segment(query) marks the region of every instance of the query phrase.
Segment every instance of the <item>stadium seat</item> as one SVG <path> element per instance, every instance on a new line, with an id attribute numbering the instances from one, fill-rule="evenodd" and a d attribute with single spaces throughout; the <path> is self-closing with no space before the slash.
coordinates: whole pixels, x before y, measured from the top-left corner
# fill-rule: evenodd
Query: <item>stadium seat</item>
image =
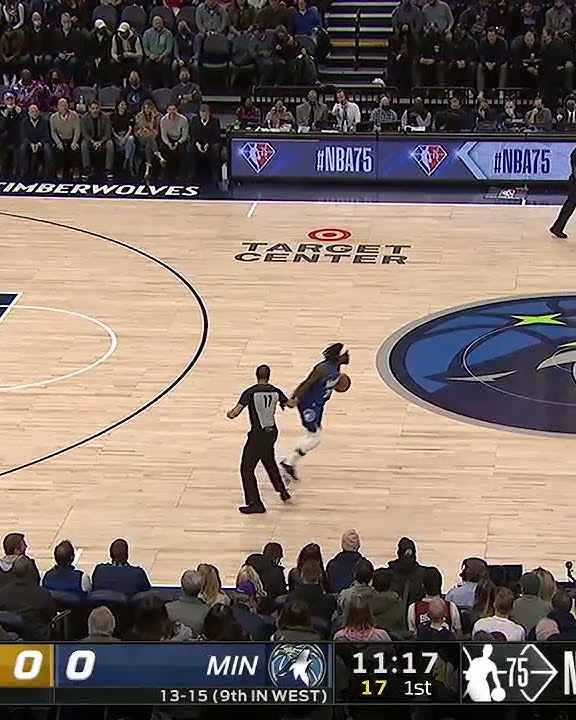
<path id="1" fill-rule="evenodd" d="M 213 34 L 206 37 L 203 44 L 199 67 L 200 72 L 206 74 L 208 73 L 217 74 L 227 85 L 229 80 L 227 71 L 230 64 L 230 60 L 231 44 L 227 37 L 221 34 Z"/>
<path id="2" fill-rule="evenodd" d="M 307 52 L 310 56 L 314 56 L 316 51 L 316 44 L 315 39 L 308 35 L 297 34 L 299 35 L 295 35 L 295 39 Z"/>
<path id="3" fill-rule="evenodd" d="M 196 34 L 197 30 L 195 19 L 196 11 L 197 6 L 184 6 L 178 13 L 176 20 L 176 24 L 181 21 L 186 21 L 191 30 Z"/>
<path id="4" fill-rule="evenodd" d="M 101 105 L 103 109 L 108 110 L 114 109 L 117 101 L 120 96 L 121 92 L 121 88 L 114 86 L 107 86 L 100 89 L 98 94 L 98 98 Z"/>
<path id="5" fill-rule="evenodd" d="M 123 22 L 127 22 L 135 32 L 141 35 L 146 28 L 147 20 L 146 13 L 140 6 L 134 5 L 129 5 L 123 9 L 120 20 Z"/>
<path id="6" fill-rule="evenodd" d="M 165 111 L 171 100 L 171 90 L 168 88 L 159 88 L 154 90 L 152 94 L 153 99 L 156 106 L 161 112 Z"/>
<path id="7" fill-rule="evenodd" d="M 77 86 L 74 90 L 72 96 L 72 101 L 75 106 L 78 102 L 82 96 L 86 105 L 87 106 L 92 100 L 96 99 L 97 95 L 96 91 L 93 86 Z"/>
<path id="8" fill-rule="evenodd" d="M 101 5 L 96 6 L 92 13 L 92 26 L 97 19 L 102 19 L 106 24 L 109 30 L 113 32 L 116 29 L 118 21 L 117 12 L 115 8 L 109 5 Z"/>
<path id="9" fill-rule="evenodd" d="M 246 35 L 242 35 L 235 38 L 232 43 L 231 50 L 232 73 L 231 80 L 231 84 L 235 84 L 240 75 L 248 75 L 254 72 L 256 67 L 251 51 L 252 39 Z"/>
<path id="10" fill-rule="evenodd" d="M 156 16 L 160 16 L 164 21 L 165 27 L 171 30 L 173 29 L 175 18 L 173 11 L 169 8 L 162 5 L 153 7 L 150 12 L 148 18 L 148 24 L 151 25 L 152 19 Z"/>
<path id="11" fill-rule="evenodd" d="M 0 611 L 0 626 L 8 632 L 15 633 L 20 638 L 24 640 L 38 640 L 37 632 L 23 619 L 15 613 L 4 611 Z"/>

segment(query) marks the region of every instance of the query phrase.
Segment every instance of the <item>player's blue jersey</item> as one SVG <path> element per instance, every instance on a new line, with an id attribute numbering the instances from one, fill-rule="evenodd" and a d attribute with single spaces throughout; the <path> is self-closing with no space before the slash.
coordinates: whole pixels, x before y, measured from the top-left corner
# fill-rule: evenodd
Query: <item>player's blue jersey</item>
<path id="1" fill-rule="evenodd" d="M 299 406 L 303 408 L 322 407 L 331 396 L 333 388 L 337 383 L 340 373 L 339 369 L 335 364 L 328 361 L 323 361 L 314 367 L 320 367 L 324 369 L 325 376 L 314 384 L 299 400 Z"/>

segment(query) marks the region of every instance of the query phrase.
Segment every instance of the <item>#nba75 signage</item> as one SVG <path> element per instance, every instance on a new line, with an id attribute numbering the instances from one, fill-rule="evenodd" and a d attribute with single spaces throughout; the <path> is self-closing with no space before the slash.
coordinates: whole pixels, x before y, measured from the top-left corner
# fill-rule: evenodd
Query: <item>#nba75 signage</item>
<path id="1" fill-rule="evenodd" d="M 493 140 L 462 140 L 448 139 L 444 136 L 429 136 L 417 134 L 399 139 L 358 135 L 347 137 L 329 135 L 322 137 L 296 136 L 292 138 L 268 136 L 234 137 L 231 141 L 230 166 L 232 178 L 263 178 L 321 180 L 337 179 L 341 180 L 439 182 L 445 181 L 514 182 L 534 181 L 563 182 L 570 174 L 569 157 L 574 144 L 560 140 L 526 140 L 522 137 Z"/>

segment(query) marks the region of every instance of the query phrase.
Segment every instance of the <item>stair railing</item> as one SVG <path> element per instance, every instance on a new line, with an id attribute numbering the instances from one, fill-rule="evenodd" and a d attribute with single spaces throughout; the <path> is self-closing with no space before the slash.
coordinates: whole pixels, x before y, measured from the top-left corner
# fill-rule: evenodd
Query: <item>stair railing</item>
<path id="1" fill-rule="evenodd" d="M 355 18 L 354 29 L 354 69 L 358 70 L 359 66 L 360 46 L 360 35 L 361 15 L 361 11 L 359 7 L 356 12 Z"/>

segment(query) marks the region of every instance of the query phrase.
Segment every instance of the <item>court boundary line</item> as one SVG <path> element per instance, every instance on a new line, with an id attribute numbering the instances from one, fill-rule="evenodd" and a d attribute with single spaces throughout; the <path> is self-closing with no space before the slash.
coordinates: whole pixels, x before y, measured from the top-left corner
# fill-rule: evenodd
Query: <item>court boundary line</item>
<path id="1" fill-rule="evenodd" d="M 95 368 L 104 362 L 113 354 L 117 347 L 118 343 L 118 338 L 114 330 L 105 323 L 97 318 L 78 312 L 62 308 L 58 308 L 45 306 L 37 306 L 19 305 L 19 309 L 37 310 L 41 310 L 63 314 L 88 320 L 104 330 L 109 340 L 109 345 L 107 350 L 98 358 L 87 365 L 78 369 L 62 375 L 39 381 L 8 386 L 0 386 L 0 393 L 17 392 L 15 391 L 39 387 L 44 387 L 51 384 L 78 376 Z M 0 308 L 5 307 L 11 307 L 14 303 L 10 306 L 0 305 Z"/>
<path id="2" fill-rule="evenodd" d="M 0 317 L 0 324 L 2 324 L 13 308 L 19 301 L 23 294 L 22 292 L 16 292 L 10 293 L 10 291 L 3 291 L 6 295 L 12 294 L 15 296 L 14 300 L 8 305 L 0 305 L 0 307 L 6 308 L 6 312 L 3 313 Z"/>
<path id="3" fill-rule="evenodd" d="M 47 461 L 84 445 L 118 428 L 143 413 L 167 395 L 187 377 L 202 356 L 207 344 L 210 328 L 209 314 L 204 300 L 199 292 L 185 276 L 166 262 L 143 250 L 120 240 L 92 231 L 55 221 L 37 218 L 8 212 L 0 211 L 0 217 L 6 217 L 50 226 L 68 230 L 107 242 L 135 253 L 159 266 L 174 276 L 188 291 L 195 300 L 201 316 L 202 329 L 197 347 L 185 366 L 176 377 L 163 389 L 144 404 L 129 414 L 100 430 L 86 437 L 59 449 L 6 470 L 0 471 L 0 478 Z"/>

